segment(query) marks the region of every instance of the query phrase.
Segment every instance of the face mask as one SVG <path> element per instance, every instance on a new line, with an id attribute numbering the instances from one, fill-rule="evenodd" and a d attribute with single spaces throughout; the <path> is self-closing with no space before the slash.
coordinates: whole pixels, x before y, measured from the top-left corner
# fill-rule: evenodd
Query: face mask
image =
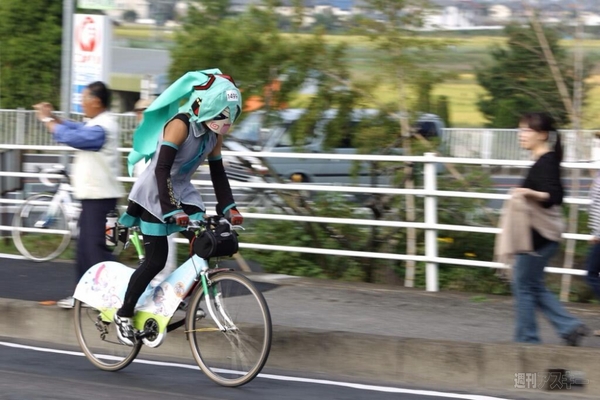
<path id="1" fill-rule="evenodd" d="M 230 110 L 226 109 L 218 115 L 213 119 L 205 122 L 206 126 L 212 131 L 218 134 L 222 134 L 223 135 L 227 134 L 232 125 L 229 118 L 229 111 Z"/>

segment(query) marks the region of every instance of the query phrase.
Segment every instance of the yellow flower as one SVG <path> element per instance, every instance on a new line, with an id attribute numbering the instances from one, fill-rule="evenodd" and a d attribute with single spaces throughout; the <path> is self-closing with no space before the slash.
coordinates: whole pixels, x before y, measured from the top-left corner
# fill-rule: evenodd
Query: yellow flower
<path id="1" fill-rule="evenodd" d="M 471 252 L 468 252 L 464 253 L 464 255 L 465 257 L 474 258 L 476 257 L 476 254 Z"/>

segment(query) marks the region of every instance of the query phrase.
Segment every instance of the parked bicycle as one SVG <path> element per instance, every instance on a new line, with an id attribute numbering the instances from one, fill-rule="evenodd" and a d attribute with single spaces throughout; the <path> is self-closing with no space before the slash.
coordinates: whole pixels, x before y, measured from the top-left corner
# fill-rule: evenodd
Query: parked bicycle
<path id="1" fill-rule="evenodd" d="M 81 210 L 80 204 L 73 199 L 69 177 L 63 165 L 56 165 L 40 172 L 58 174 L 62 176 L 58 183 L 53 183 L 43 176 L 39 179 L 44 185 L 54 188 L 50 192 L 35 194 L 26 199 L 13 216 L 12 227 L 13 225 L 12 236 L 15 246 L 22 255 L 34 261 L 40 262 L 54 259 L 63 253 L 70 243 L 71 238 L 76 238 L 78 233 L 78 220 Z"/>
<path id="2" fill-rule="evenodd" d="M 270 351 L 272 330 L 269 308 L 262 294 L 248 278 L 227 268 L 209 268 L 207 260 L 197 255 L 202 252 L 193 245 L 194 250 L 188 259 L 161 283 L 153 288 L 150 284 L 138 301 L 132 321 L 135 329 L 134 346 L 123 345 L 118 339 L 113 319 L 116 312 L 120 307 L 133 269 L 117 262 L 103 262 L 92 267 L 81 279 L 75 290 L 75 326 L 77 339 L 87 358 L 97 367 L 106 371 L 116 371 L 128 366 L 137 356 L 143 344 L 153 349 L 163 343 L 168 333 L 183 326 L 194 358 L 202 371 L 213 381 L 224 386 L 239 386 L 249 382 L 261 371 L 267 360 Z M 238 229 L 222 217 L 211 217 L 204 221 L 192 221 L 187 228 L 196 232 L 196 237 L 205 230 L 216 232 L 219 227 L 225 227 L 226 234 L 237 235 L 233 229 Z M 133 243 L 140 257 L 144 251 L 136 229 L 126 234 L 117 234 Z"/>

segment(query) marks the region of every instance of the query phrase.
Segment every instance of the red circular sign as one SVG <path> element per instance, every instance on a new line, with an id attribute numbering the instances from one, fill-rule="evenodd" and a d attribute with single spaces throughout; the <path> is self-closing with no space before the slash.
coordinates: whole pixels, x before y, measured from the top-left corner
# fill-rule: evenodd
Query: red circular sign
<path id="1" fill-rule="evenodd" d="M 95 21 L 92 17 L 86 17 L 82 21 L 77 28 L 77 32 L 76 39 L 78 45 L 81 50 L 87 52 L 93 52 L 99 41 L 98 30 Z"/>

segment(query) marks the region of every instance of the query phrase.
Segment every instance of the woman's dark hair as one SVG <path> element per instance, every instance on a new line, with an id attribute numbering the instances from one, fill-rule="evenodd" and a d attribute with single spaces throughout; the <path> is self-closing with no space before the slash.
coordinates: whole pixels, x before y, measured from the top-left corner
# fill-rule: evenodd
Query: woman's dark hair
<path id="1" fill-rule="evenodd" d="M 95 81 L 97 82 L 90 83 L 87 87 L 91 95 L 100 99 L 102 105 L 106 108 L 110 108 L 111 94 L 110 90 L 108 88 L 104 83 L 100 81 Z"/>
<path id="2" fill-rule="evenodd" d="M 548 138 L 553 131 L 556 135 L 556 141 L 554 147 L 554 151 L 560 163 L 563 159 L 563 148 L 560 135 L 555 126 L 555 122 L 550 114 L 543 112 L 533 112 L 522 115 L 519 122 L 526 125 L 531 129 L 537 132 L 548 132 Z"/>

